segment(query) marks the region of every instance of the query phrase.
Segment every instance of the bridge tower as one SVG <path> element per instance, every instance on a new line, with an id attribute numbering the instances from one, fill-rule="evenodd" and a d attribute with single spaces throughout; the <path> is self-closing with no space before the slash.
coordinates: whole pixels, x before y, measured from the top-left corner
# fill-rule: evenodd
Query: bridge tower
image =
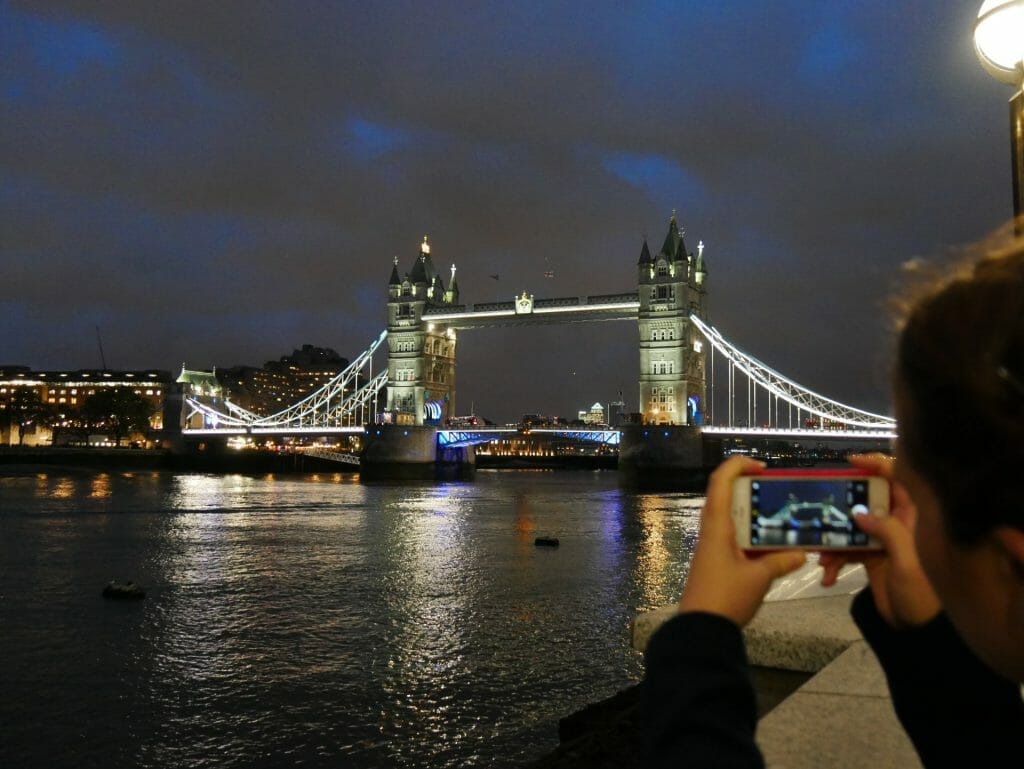
<path id="1" fill-rule="evenodd" d="M 644 424 L 685 425 L 700 426 L 703 421 L 706 400 L 705 355 L 701 334 L 688 319 L 692 312 L 703 319 L 707 272 L 703 252 L 703 242 L 699 243 L 696 257 L 685 249 L 684 232 L 680 229 L 673 211 L 663 246 L 656 256 L 652 257 L 645 238 L 638 263 L 639 285 L 640 408 Z"/>
<path id="2" fill-rule="evenodd" d="M 386 421 L 407 425 L 439 425 L 455 413 L 456 332 L 446 324 L 423 320 L 423 313 L 427 308 L 458 304 L 459 293 L 453 264 L 447 290 L 431 258 L 430 246 L 425 235 L 411 272 L 399 277 L 397 256 L 394 261 L 388 288 L 388 369 Z"/>

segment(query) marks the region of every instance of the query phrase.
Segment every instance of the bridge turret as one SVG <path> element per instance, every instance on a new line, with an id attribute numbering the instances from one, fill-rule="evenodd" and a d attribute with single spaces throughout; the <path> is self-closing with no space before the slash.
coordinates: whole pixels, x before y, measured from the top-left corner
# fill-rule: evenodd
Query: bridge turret
<path id="1" fill-rule="evenodd" d="M 646 241 L 638 264 L 640 306 L 638 316 L 640 343 L 640 406 L 644 422 L 655 424 L 700 424 L 704 409 L 705 392 L 703 347 L 697 343 L 699 332 L 692 328 L 689 318 L 690 311 L 703 315 L 704 276 L 703 262 L 698 258 L 699 268 L 691 265 L 692 256 L 687 254 L 682 230 L 673 211 L 663 246 L 656 257 L 645 256 Z"/>
<path id="2" fill-rule="evenodd" d="M 455 413 L 455 331 L 445 323 L 430 321 L 429 310 L 457 302 L 458 289 L 454 282 L 454 267 L 452 273 L 452 286 L 446 290 L 443 280 L 431 260 L 431 247 L 425 235 L 410 273 L 399 284 L 389 284 L 388 319 L 388 400 L 385 418 L 400 424 L 439 424 Z M 392 271 L 393 279 L 397 279 L 397 264 Z"/>

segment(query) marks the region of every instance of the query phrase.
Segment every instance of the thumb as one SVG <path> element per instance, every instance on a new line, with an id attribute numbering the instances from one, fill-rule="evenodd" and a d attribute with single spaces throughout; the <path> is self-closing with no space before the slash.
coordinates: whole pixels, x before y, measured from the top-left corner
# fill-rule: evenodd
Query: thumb
<path id="1" fill-rule="evenodd" d="M 806 561 L 806 554 L 801 551 L 790 550 L 790 551 L 772 553 L 762 556 L 759 560 L 761 565 L 766 568 L 772 580 L 786 575 L 800 568 Z"/>
<path id="2" fill-rule="evenodd" d="M 891 516 L 882 517 L 871 514 L 862 514 L 854 517 L 855 524 L 864 532 L 880 541 L 884 546 L 888 550 L 901 544 L 911 536 L 910 532 L 905 525 L 895 518 Z"/>

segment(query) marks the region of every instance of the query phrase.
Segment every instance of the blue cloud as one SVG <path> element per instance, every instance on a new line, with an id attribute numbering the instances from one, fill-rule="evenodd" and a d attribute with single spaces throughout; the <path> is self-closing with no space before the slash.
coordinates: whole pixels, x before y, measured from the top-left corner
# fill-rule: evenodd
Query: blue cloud
<path id="1" fill-rule="evenodd" d="M 408 132 L 401 129 L 356 117 L 348 119 L 346 126 L 346 149 L 358 160 L 374 160 L 390 152 L 401 149 L 409 143 L 411 138 Z"/>
<path id="2" fill-rule="evenodd" d="M 798 70 L 801 77 L 820 86 L 834 88 L 842 80 L 844 87 L 851 82 L 851 78 L 844 78 L 863 57 L 862 44 L 852 37 L 849 28 L 838 15 L 833 15 L 811 34 L 801 52 Z"/>
<path id="3" fill-rule="evenodd" d="M 95 64 L 110 66 L 120 60 L 120 47 L 113 37 L 93 26 L 80 23 L 65 23 L 13 11 L 5 4 L 0 7 L 0 48 L 11 54 L 19 55 L 22 59 L 29 57 L 37 68 L 52 77 L 63 80 L 74 75 L 84 67 Z"/>
<path id="4" fill-rule="evenodd" d="M 606 156 L 603 161 L 604 168 L 633 186 L 646 191 L 652 199 L 663 207 L 671 207 L 700 199 L 704 194 L 703 184 L 673 160 L 662 155 L 621 152 Z"/>

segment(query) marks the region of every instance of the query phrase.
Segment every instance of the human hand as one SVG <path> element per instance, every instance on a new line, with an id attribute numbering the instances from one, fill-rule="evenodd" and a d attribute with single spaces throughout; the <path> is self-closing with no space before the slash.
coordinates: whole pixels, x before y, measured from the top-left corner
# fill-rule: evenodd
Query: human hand
<path id="1" fill-rule="evenodd" d="M 840 568 L 847 563 L 858 561 L 863 563 L 879 613 L 890 626 L 899 629 L 925 624 L 941 612 L 941 605 L 921 566 L 914 543 L 914 529 L 917 518 L 917 511 L 906 489 L 893 479 L 893 459 L 879 453 L 851 457 L 850 461 L 854 466 L 889 479 L 891 491 L 891 508 L 889 516 L 860 515 L 854 517 L 855 524 L 863 531 L 882 543 L 884 551 L 859 554 L 823 553 L 819 559 L 824 571 L 822 585 L 829 586 L 835 583 Z"/>
<path id="2" fill-rule="evenodd" d="M 680 612 L 702 611 L 720 615 L 743 627 L 753 618 L 774 580 L 799 568 L 806 559 L 802 551 L 779 551 L 755 557 L 748 557 L 737 544 L 735 528 L 731 516 L 731 505 L 734 480 L 742 475 L 762 470 L 765 464 L 742 456 L 734 456 L 723 463 L 710 476 L 704 508 L 702 512 L 699 539 L 691 564 L 688 579 L 678 606 Z"/>

